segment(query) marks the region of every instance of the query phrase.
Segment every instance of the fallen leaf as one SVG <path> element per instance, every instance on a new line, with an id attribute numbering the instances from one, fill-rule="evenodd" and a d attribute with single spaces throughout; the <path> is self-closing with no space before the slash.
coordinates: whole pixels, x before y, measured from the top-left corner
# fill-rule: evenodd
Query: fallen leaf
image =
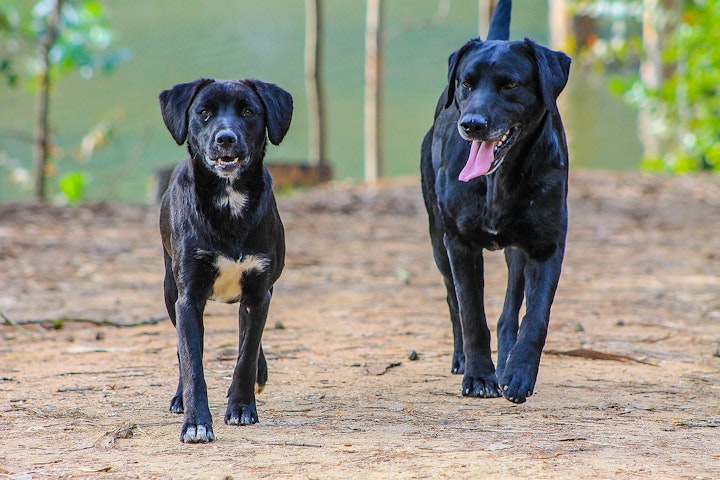
<path id="1" fill-rule="evenodd" d="M 366 365 L 366 370 L 369 374 L 376 375 L 383 375 L 388 369 L 402 365 L 400 361 L 387 364 L 383 363 L 384 364 L 372 364 Z"/>
<path id="2" fill-rule="evenodd" d="M 107 432 L 93 444 L 96 447 L 104 450 L 115 447 L 117 439 L 125 439 L 132 438 L 135 430 L 137 429 L 137 424 L 127 423 L 115 431 Z"/>
<path id="3" fill-rule="evenodd" d="M 590 349 L 578 349 L 565 351 L 549 350 L 545 350 L 544 353 L 552 355 L 567 356 L 577 357 L 598 360 L 603 360 L 625 362 L 631 362 L 657 366 L 657 364 L 643 360 L 624 355 L 615 354 L 602 352 Z"/>

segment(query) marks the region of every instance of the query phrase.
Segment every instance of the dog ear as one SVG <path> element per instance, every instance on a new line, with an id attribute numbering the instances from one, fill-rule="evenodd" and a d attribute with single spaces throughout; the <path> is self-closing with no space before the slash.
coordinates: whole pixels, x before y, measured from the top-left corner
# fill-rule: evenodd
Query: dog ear
<path id="1" fill-rule="evenodd" d="M 482 41 L 479 37 L 469 41 L 459 49 L 454 52 L 449 56 L 448 63 L 448 83 L 447 96 L 445 106 L 446 109 L 453 103 L 457 80 L 457 69 L 461 59 L 470 49 L 482 43 Z"/>
<path id="2" fill-rule="evenodd" d="M 265 108 L 266 114 L 266 124 L 268 139 L 275 145 L 279 145 L 289 129 L 292 117 L 293 109 L 293 99 L 291 94 L 275 84 L 269 83 L 254 79 L 245 80 L 255 91 L 260 98 Z"/>
<path id="3" fill-rule="evenodd" d="M 541 93 L 544 103 L 548 111 L 553 112 L 557 112 L 557 106 L 556 102 L 558 97 L 568 82 L 571 59 L 567 55 L 559 51 L 555 51 L 543 46 L 537 44 L 531 40 L 526 38 L 525 43 L 531 51 L 538 69 L 538 73 Z"/>
<path id="4" fill-rule="evenodd" d="M 171 89 L 162 91 L 159 96 L 161 111 L 164 123 L 178 145 L 182 145 L 186 141 L 188 130 L 188 110 L 193 100 L 201 88 L 210 83 L 214 83 L 213 79 L 202 78 L 189 83 L 184 83 L 173 86 Z"/>

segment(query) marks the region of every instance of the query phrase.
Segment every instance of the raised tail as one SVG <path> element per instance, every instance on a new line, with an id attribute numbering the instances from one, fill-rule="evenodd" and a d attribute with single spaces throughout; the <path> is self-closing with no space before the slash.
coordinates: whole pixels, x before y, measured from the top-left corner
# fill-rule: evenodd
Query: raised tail
<path id="1" fill-rule="evenodd" d="M 509 40 L 510 36 L 510 24 L 511 16 L 512 0 L 499 0 L 498 4 L 493 15 L 488 31 L 487 40 Z"/>

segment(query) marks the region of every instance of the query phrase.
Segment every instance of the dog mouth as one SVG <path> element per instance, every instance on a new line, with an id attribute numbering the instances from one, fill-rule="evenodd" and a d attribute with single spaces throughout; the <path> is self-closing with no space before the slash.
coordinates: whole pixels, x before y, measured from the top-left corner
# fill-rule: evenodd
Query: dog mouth
<path id="1" fill-rule="evenodd" d="M 465 166 L 460 173 L 458 179 L 464 182 L 468 182 L 473 179 L 485 175 L 489 175 L 495 172 L 500 166 L 504 160 L 508 151 L 519 137 L 520 129 L 519 124 L 515 124 L 501 135 L 493 138 L 482 140 L 471 140 L 471 147 L 469 156 Z"/>
<path id="2" fill-rule="evenodd" d="M 228 178 L 234 176 L 237 171 L 245 169 L 250 164 L 250 157 L 249 155 L 245 157 L 221 156 L 213 159 L 206 155 L 206 161 L 209 166 L 214 169 L 219 176 Z"/>

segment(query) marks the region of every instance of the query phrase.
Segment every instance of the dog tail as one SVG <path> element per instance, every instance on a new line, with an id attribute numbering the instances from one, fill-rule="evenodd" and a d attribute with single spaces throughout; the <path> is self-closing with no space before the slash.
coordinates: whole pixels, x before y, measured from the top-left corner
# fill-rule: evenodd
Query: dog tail
<path id="1" fill-rule="evenodd" d="M 489 28 L 487 40 L 509 40 L 510 36 L 510 24 L 511 16 L 512 0 L 499 0 L 498 4 L 492 18 Z"/>

